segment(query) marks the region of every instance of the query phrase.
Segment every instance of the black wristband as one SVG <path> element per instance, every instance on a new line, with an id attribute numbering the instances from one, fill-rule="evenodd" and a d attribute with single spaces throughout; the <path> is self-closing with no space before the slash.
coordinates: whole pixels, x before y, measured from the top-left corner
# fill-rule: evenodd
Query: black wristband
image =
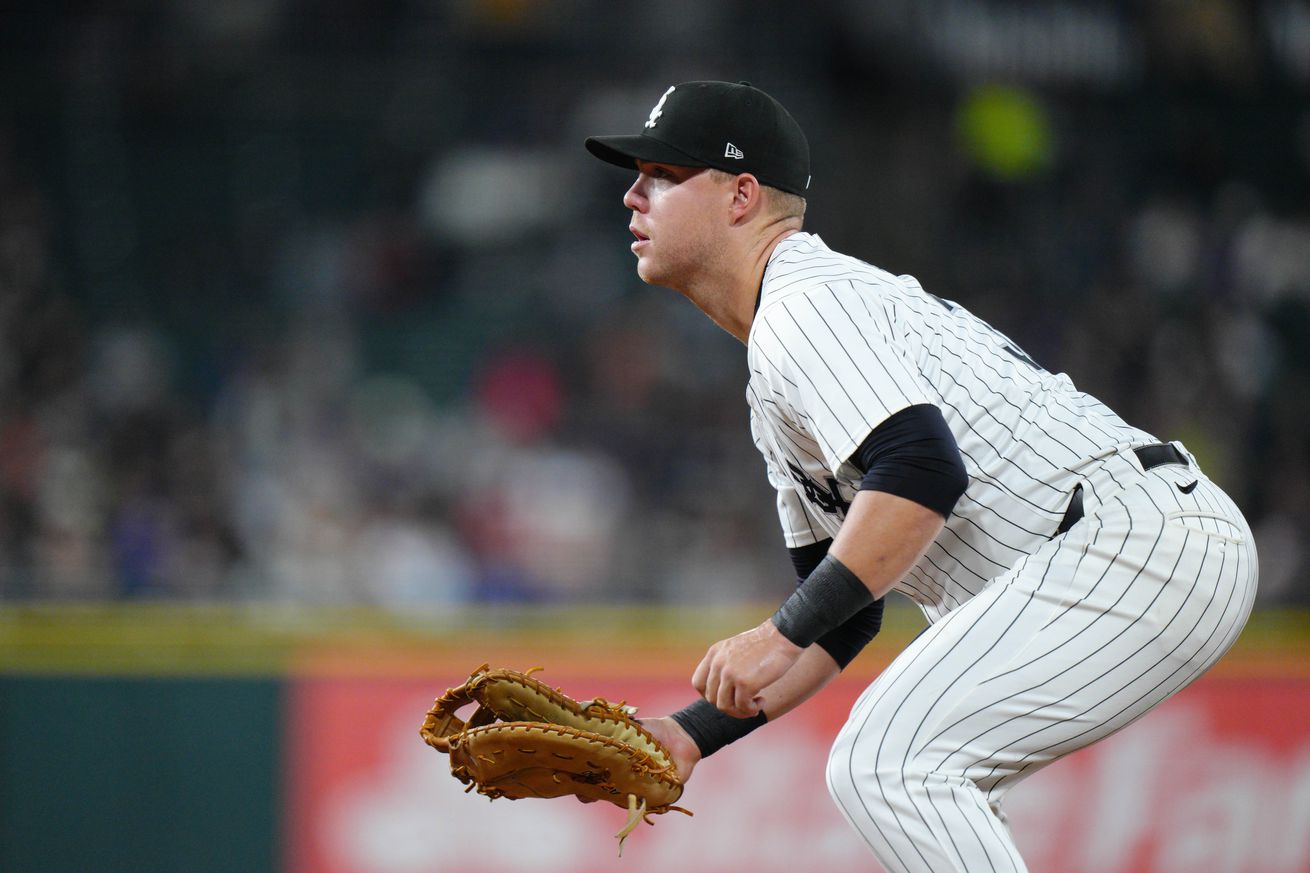
<path id="1" fill-rule="evenodd" d="M 807 647 L 830 631 L 841 625 L 874 600 L 872 593 L 860 579 L 829 553 L 809 576 L 783 604 L 772 617 L 772 621 L 783 636 L 801 648 Z"/>
<path id="2" fill-rule="evenodd" d="M 741 719 L 727 715 L 702 698 L 670 716 L 684 729 L 697 745 L 702 758 L 707 757 L 727 745 L 745 736 L 766 723 L 767 717 L 763 711 L 752 717 Z"/>

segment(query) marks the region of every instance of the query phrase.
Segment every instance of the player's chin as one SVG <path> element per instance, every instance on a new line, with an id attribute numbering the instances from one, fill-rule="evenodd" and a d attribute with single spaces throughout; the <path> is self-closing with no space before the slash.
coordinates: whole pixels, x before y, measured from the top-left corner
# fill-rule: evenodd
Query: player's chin
<path id="1" fill-rule="evenodd" d="M 645 284 L 660 285 L 665 284 L 662 280 L 663 271 L 659 270 L 657 265 L 651 258 L 638 255 L 638 260 L 636 270 L 638 276 Z"/>

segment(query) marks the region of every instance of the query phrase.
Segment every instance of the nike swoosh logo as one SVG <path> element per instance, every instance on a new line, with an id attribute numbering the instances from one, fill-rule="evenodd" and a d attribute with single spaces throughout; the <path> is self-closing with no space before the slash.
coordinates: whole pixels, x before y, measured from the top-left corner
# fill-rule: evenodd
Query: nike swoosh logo
<path id="1" fill-rule="evenodd" d="M 1196 487 L 1198 483 L 1196 480 L 1186 485 L 1177 485 L 1179 491 L 1185 494 L 1190 494 Z"/>

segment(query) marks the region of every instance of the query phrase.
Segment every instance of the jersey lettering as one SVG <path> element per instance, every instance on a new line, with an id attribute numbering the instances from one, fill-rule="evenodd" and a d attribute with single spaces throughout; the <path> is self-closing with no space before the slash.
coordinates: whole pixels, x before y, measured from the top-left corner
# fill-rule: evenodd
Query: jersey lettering
<path id="1" fill-rule="evenodd" d="M 849 509 L 849 501 L 844 500 L 839 492 L 837 480 L 831 477 L 827 478 L 827 490 L 806 475 L 804 471 L 793 463 L 788 462 L 788 466 L 793 478 L 803 489 L 809 501 L 826 513 L 844 516 Z"/>
<path id="2" fill-rule="evenodd" d="M 1038 364 L 1025 352 L 1007 336 L 982 319 L 974 315 L 975 319 L 998 340 L 1001 348 L 1007 353 L 1036 371 L 1043 373 L 1049 372 Z M 934 294 L 929 294 L 933 299 L 948 311 L 954 312 L 958 306 Z"/>
<path id="3" fill-rule="evenodd" d="M 1007 343 L 1002 347 L 1006 352 L 1035 370 L 1045 373 L 1047 371 L 1039 365 L 1021 349 L 1011 343 Z"/>

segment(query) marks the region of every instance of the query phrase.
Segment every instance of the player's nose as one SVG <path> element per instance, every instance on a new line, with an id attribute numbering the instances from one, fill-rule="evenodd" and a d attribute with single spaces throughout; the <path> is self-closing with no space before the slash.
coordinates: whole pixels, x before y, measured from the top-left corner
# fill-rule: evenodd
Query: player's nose
<path id="1" fill-rule="evenodd" d="M 644 192 L 644 174 L 639 174 L 625 194 L 622 201 L 625 206 L 635 211 L 643 211 L 647 202 Z"/>

